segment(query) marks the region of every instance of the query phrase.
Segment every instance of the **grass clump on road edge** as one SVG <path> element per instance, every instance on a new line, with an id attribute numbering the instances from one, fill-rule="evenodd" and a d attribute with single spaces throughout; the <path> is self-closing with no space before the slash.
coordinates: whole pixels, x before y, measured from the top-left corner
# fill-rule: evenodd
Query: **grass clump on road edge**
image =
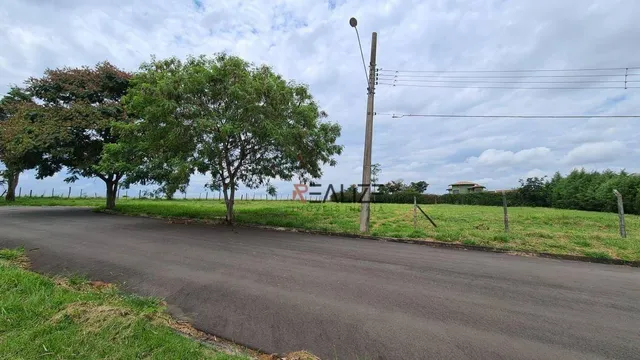
<path id="1" fill-rule="evenodd" d="M 24 257 L 22 250 L 1 249 L 0 254 L 0 359 L 127 359 L 142 358 L 165 359 L 207 359 L 226 360 L 247 359 L 247 357 L 218 352 L 208 346 L 179 334 L 166 324 L 170 319 L 164 310 L 162 303 L 156 299 L 124 295 L 111 286 L 97 288 L 77 279 L 73 283 L 59 279 L 55 280 L 23 269 L 14 262 Z"/>

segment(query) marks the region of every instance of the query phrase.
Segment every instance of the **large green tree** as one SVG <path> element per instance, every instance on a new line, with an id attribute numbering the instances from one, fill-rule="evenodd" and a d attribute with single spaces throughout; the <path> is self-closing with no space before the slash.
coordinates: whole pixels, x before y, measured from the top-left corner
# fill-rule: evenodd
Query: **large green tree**
<path id="1" fill-rule="evenodd" d="M 128 111 L 137 115 L 136 122 L 122 127 L 123 142 L 108 147 L 114 155 L 138 149 L 140 169 L 157 169 L 160 163 L 170 164 L 165 168 L 180 168 L 185 175 L 196 172 L 210 176 L 209 188 L 223 191 L 226 204 L 226 220 L 232 222 L 235 192 L 241 184 L 252 189 L 268 184 L 270 179 L 291 180 L 294 176 L 305 179 L 320 178 L 323 164 L 335 165 L 334 156 L 340 154 L 343 148 L 335 143 L 340 134 L 340 126 L 325 120 L 327 114 L 318 107 L 307 86 L 286 80 L 266 66 L 256 66 L 238 57 L 221 54 L 211 57 L 191 57 L 184 61 L 173 58 L 145 63 L 131 81 L 131 87 L 125 101 Z M 155 177 L 150 171 L 146 180 L 157 180 L 161 183 L 166 180 L 166 173 Z"/>
<path id="2" fill-rule="evenodd" d="M 91 67 L 48 69 L 42 78 L 32 78 L 27 81 L 28 92 L 44 105 L 43 121 L 48 124 L 56 138 L 55 145 L 48 147 L 38 170 L 38 177 L 50 176 L 64 168 L 68 170 L 70 176 L 65 181 L 72 182 L 81 177 L 98 177 L 106 183 L 107 208 L 114 208 L 119 183 L 131 167 L 126 164 L 103 161 L 103 149 L 105 145 L 117 142 L 118 138 L 112 131 L 114 124 L 121 122 L 127 122 L 129 118 L 120 101 L 127 91 L 131 74 L 121 70 L 106 61 Z"/>
<path id="3" fill-rule="evenodd" d="M 38 118 L 40 107 L 32 100 L 30 95 L 21 88 L 12 86 L 9 91 L 0 101 L 0 160 L 4 165 L 4 169 L 0 171 L 0 177 L 6 185 L 6 201 L 15 201 L 15 192 L 21 172 L 36 167 L 42 157 L 40 147 L 47 140 L 40 137 Z"/>

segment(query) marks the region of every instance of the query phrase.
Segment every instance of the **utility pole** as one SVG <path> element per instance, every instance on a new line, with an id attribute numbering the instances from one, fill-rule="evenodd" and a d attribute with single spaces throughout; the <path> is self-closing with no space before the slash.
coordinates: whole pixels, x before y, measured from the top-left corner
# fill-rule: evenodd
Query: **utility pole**
<path id="1" fill-rule="evenodd" d="M 371 168 L 372 146 L 373 125 L 376 67 L 377 32 L 372 32 L 371 45 L 370 61 L 368 79 L 368 95 L 366 119 L 365 140 L 364 150 L 363 169 L 362 184 L 364 193 L 362 197 L 360 217 L 360 232 L 366 233 L 369 232 L 370 214 L 371 184 Z M 350 25 L 355 28 L 357 33 L 357 22 L 355 18 L 350 18 Z"/>

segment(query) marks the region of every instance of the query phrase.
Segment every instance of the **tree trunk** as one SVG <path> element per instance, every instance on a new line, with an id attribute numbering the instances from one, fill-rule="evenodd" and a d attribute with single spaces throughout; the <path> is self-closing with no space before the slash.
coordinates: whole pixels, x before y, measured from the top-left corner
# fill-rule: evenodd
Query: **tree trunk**
<path id="1" fill-rule="evenodd" d="M 223 191 L 225 200 L 226 208 L 226 219 L 227 223 L 233 223 L 234 219 L 234 215 L 233 211 L 235 191 L 235 187 L 232 183 L 231 185 L 227 184 L 223 184 Z"/>
<path id="2" fill-rule="evenodd" d="M 113 180 L 108 180 L 106 181 L 105 181 L 107 189 L 106 208 L 107 209 L 111 210 L 115 208 L 116 203 L 116 199 L 118 186 L 118 182 L 117 182 Z"/>
<path id="3" fill-rule="evenodd" d="M 15 191 L 17 187 L 19 179 L 20 171 L 8 171 L 6 172 L 7 176 L 7 185 L 8 187 L 5 199 L 8 202 L 14 202 L 15 200 Z"/>

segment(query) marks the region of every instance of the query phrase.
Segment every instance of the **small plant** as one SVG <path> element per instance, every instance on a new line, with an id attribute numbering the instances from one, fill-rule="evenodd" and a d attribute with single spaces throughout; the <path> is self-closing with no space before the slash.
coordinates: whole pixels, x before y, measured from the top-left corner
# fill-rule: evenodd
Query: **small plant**
<path id="1" fill-rule="evenodd" d="M 14 261 L 18 259 L 24 255 L 24 249 L 22 248 L 18 248 L 14 249 L 0 249 L 0 259 L 1 259 L 9 261 Z"/>
<path id="2" fill-rule="evenodd" d="M 88 280 L 86 276 L 78 274 L 72 274 L 72 275 L 68 277 L 68 281 L 69 285 L 76 287 L 78 287 L 88 283 Z"/>

